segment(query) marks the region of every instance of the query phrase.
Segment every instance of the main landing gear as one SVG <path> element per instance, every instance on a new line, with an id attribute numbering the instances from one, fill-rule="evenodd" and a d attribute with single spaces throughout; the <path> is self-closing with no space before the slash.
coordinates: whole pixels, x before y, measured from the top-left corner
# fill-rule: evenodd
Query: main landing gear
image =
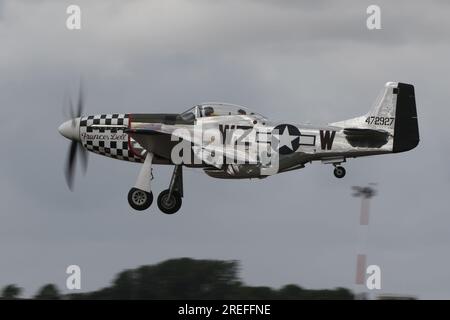
<path id="1" fill-rule="evenodd" d="M 153 194 L 151 190 L 152 170 L 153 153 L 148 153 L 145 160 L 138 177 L 135 186 L 131 188 L 128 194 L 128 201 L 130 206 L 134 209 L 140 211 L 148 209 L 151 205 L 153 201 Z M 174 214 L 179 210 L 182 204 L 183 191 L 182 170 L 182 165 L 175 165 L 169 188 L 161 192 L 158 197 L 157 202 L 158 207 L 164 214 Z"/>
<path id="2" fill-rule="evenodd" d="M 153 201 L 153 193 L 151 192 L 146 192 L 146 191 L 135 188 L 131 188 L 128 194 L 128 201 L 129 203 L 132 208 L 138 211 L 142 211 L 148 209 L 151 205 Z"/>
<path id="3" fill-rule="evenodd" d="M 163 213 L 168 214 L 173 214 L 177 212 L 180 208 L 182 204 L 183 189 L 182 174 L 182 165 L 176 165 L 173 173 L 169 188 L 165 190 L 160 193 L 157 200 L 157 204 L 159 208 Z"/>
<path id="4" fill-rule="evenodd" d="M 145 210 L 149 208 L 153 201 L 153 195 L 151 191 L 151 187 L 150 183 L 152 179 L 152 165 L 153 155 L 152 153 L 148 153 L 138 176 L 135 186 L 129 191 L 128 196 L 128 200 L 129 204 L 132 208 L 136 210 L 141 211 Z"/>

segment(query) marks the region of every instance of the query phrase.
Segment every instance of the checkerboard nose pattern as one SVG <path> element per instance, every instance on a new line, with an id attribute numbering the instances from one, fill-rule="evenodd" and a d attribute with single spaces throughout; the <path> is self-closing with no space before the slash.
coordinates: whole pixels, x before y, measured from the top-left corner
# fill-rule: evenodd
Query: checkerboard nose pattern
<path id="1" fill-rule="evenodd" d="M 136 142 L 130 140 L 128 134 L 124 133 L 124 129 L 129 127 L 130 121 L 130 114 L 103 114 L 92 116 L 82 117 L 80 120 L 80 138 L 83 145 L 89 151 L 116 159 L 134 162 L 143 162 L 144 158 L 140 155 L 135 153 L 130 145 Z"/>

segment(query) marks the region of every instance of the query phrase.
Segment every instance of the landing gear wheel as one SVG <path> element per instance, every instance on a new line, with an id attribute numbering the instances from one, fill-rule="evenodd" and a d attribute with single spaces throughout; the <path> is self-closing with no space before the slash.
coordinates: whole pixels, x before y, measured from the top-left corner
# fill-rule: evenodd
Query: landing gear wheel
<path id="1" fill-rule="evenodd" d="M 131 188 L 128 194 L 128 201 L 130 206 L 134 209 L 140 211 L 145 210 L 149 208 L 153 201 L 153 196 L 152 192 L 149 193 L 145 191 L 135 188 Z"/>
<path id="2" fill-rule="evenodd" d="M 172 191 L 172 193 L 170 197 L 169 196 L 169 189 L 162 191 L 159 195 L 157 200 L 157 204 L 159 208 L 163 213 L 168 214 L 173 214 L 177 212 L 180 208 L 182 204 L 182 198 L 180 194 L 176 191 Z"/>
<path id="3" fill-rule="evenodd" d="M 334 170 L 334 173 L 335 177 L 339 178 L 343 178 L 345 176 L 346 172 L 345 168 L 341 166 L 336 166 Z"/>

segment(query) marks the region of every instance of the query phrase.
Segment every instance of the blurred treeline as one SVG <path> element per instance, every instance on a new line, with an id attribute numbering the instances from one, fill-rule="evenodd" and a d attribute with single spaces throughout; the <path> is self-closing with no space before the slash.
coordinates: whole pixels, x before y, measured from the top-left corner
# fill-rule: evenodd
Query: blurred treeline
<path id="1" fill-rule="evenodd" d="M 239 279 L 239 261 L 199 260 L 186 258 L 168 260 L 158 264 L 144 266 L 134 269 L 126 270 L 118 274 L 109 287 L 90 292 L 67 294 L 63 295 L 54 284 L 43 285 L 33 297 L 33 299 L 168 299 L 296 299 L 353 299 L 354 297 L 350 290 L 343 288 L 339 288 L 328 290 L 309 290 L 294 284 L 289 284 L 277 289 L 264 286 L 248 286 Z M 20 299 L 23 290 L 14 284 L 3 287 L 1 294 L 3 299 Z"/>

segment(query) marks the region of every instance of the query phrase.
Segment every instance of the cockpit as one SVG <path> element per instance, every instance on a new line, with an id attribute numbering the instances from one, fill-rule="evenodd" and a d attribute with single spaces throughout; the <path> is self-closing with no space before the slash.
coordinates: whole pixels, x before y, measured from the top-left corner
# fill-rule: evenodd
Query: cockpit
<path id="1" fill-rule="evenodd" d="M 181 117 L 186 120 L 191 120 L 199 118 L 208 117 L 224 116 L 243 115 L 247 115 L 258 118 L 266 118 L 259 114 L 253 112 L 246 108 L 242 106 L 224 103 L 204 103 L 195 106 L 186 111 L 181 114 Z"/>

